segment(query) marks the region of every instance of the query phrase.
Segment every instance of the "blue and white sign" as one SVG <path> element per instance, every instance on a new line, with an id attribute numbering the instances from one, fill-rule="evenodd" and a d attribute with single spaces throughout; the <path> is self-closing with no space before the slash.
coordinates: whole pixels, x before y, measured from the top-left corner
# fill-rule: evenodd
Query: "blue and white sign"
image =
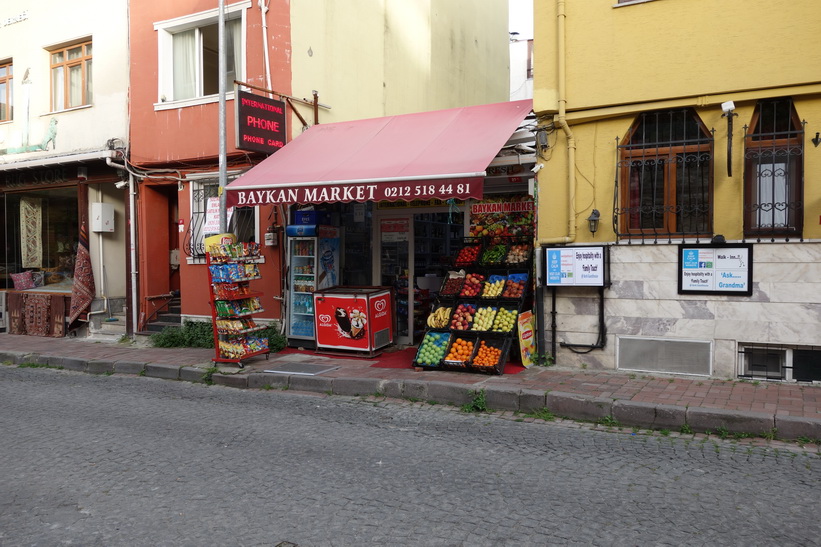
<path id="1" fill-rule="evenodd" d="M 721 294 L 734 295 L 752 295 L 752 247 L 749 243 L 736 246 L 724 245 L 680 245 L 679 293 Z"/>
<path id="2" fill-rule="evenodd" d="M 564 247 L 562 248 L 550 248 L 545 251 L 545 286 L 605 286 L 607 281 L 606 268 L 606 255 L 604 247 Z"/>

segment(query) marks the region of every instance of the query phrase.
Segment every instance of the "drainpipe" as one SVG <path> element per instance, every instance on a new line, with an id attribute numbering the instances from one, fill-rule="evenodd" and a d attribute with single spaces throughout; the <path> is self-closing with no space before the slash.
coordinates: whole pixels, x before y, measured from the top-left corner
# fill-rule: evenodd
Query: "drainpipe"
<path id="1" fill-rule="evenodd" d="M 567 102 L 566 81 L 566 49 L 565 45 L 566 25 L 565 0 L 557 0 L 557 57 L 558 79 L 558 114 L 553 122 L 562 130 L 567 140 L 567 186 L 568 192 L 567 211 L 568 219 L 567 236 L 540 239 L 536 241 L 539 246 L 558 243 L 563 244 L 576 242 L 576 220 L 575 216 L 576 188 L 575 163 L 576 151 L 576 141 L 571 129 L 566 120 L 566 106 Z"/>
<path id="2" fill-rule="evenodd" d="M 129 202 L 129 240 L 131 267 L 131 300 L 130 307 L 132 322 L 132 329 L 136 333 L 137 325 L 138 298 L 137 291 L 138 275 L 136 257 L 136 208 L 135 204 L 136 198 L 136 186 L 134 177 L 132 173 L 128 171 L 125 165 L 116 163 L 107 157 L 106 164 L 110 167 L 128 172 Z"/>

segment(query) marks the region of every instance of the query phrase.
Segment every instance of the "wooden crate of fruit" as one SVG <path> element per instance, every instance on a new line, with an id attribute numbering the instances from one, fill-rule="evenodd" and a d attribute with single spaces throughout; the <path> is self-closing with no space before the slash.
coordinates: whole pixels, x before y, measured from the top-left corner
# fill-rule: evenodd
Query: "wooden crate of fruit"
<path id="1" fill-rule="evenodd" d="M 529 277 L 527 273 L 521 272 L 516 273 L 510 272 L 506 278 L 504 287 L 498 297 L 506 299 L 520 299 L 524 297 L 528 291 L 528 281 Z"/>
<path id="2" fill-rule="evenodd" d="M 478 307 L 477 302 L 473 301 L 458 301 L 454 307 L 448 327 L 452 331 L 465 331 L 469 330 L 473 322 L 476 311 Z"/>
<path id="3" fill-rule="evenodd" d="M 503 374 L 513 340 L 508 336 L 488 334 L 482 334 L 478 338 L 474 353 L 468 364 L 468 370 L 478 372 L 493 374 Z"/>
<path id="4" fill-rule="evenodd" d="M 454 265 L 458 268 L 477 265 L 481 256 L 483 248 L 481 238 L 464 238 L 461 249 L 455 254 Z"/>

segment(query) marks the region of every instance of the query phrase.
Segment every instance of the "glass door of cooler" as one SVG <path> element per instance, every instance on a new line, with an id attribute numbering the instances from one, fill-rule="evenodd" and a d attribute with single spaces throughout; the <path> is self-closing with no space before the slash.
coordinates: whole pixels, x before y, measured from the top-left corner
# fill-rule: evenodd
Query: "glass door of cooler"
<path id="1" fill-rule="evenodd" d="M 409 327 L 409 319 L 413 311 L 413 285 L 411 281 L 413 275 L 411 258 L 411 217 L 380 218 L 380 285 L 395 288 L 396 338 L 397 342 L 401 344 L 412 344 L 412 333 Z"/>
<path id="2" fill-rule="evenodd" d="M 304 339 L 314 339 L 314 316 L 313 293 L 316 288 L 317 262 L 317 239 L 313 237 L 293 237 L 288 239 L 289 243 L 289 284 L 290 290 L 288 294 L 290 299 L 288 307 L 289 312 L 288 330 L 289 338 Z"/>

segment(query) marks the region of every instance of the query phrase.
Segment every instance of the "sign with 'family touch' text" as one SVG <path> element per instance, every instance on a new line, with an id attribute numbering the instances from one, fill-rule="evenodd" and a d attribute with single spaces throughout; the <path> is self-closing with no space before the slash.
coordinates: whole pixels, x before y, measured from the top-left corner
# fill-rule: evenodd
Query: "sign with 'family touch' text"
<path id="1" fill-rule="evenodd" d="M 679 266 L 678 289 L 679 294 L 717 294 L 741 296 L 750 296 L 752 292 L 752 271 L 753 249 L 751 244 L 718 244 L 688 245 L 684 244 L 679 246 Z"/>
<path id="2" fill-rule="evenodd" d="M 601 287 L 609 285 L 606 247 L 562 247 L 560 248 L 548 248 L 544 250 L 545 260 L 545 286 L 551 287 L 570 286 L 597 286 Z"/>

